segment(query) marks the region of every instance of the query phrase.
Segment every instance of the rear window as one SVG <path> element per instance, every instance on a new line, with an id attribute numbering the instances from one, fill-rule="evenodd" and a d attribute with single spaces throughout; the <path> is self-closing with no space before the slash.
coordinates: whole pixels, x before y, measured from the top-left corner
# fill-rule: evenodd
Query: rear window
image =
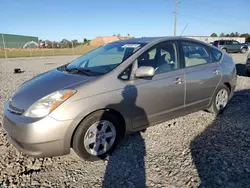
<path id="1" fill-rule="evenodd" d="M 212 59 L 213 57 L 213 62 L 217 62 L 220 61 L 221 57 L 222 57 L 222 53 L 220 51 L 213 48 L 211 48 L 210 52 L 211 50 Z"/>

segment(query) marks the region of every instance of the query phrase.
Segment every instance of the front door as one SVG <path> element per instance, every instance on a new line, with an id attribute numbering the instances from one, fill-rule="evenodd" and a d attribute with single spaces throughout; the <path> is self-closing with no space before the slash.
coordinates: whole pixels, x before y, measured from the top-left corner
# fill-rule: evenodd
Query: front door
<path id="1" fill-rule="evenodd" d="M 158 44 L 151 48 L 139 57 L 136 62 L 137 62 L 138 67 L 145 66 L 151 66 L 155 68 L 155 76 L 152 78 L 137 78 L 131 82 L 134 86 L 132 88 L 132 92 L 137 93 L 137 97 L 135 101 L 135 105 L 138 110 L 132 111 L 132 122 L 135 129 L 149 124 L 153 124 L 181 115 L 184 111 L 184 70 L 179 68 L 180 66 L 176 43 L 173 41 L 169 41 Z"/>
<path id="2" fill-rule="evenodd" d="M 234 52 L 235 50 L 233 44 L 231 40 L 227 40 L 229 41 L 225 41 L 225 45 L 227 50 L 227 52 Z"/>
<path id="3" fill-rule="evenodd" d="M 186 90 L 185 105 L 185 110 L 188 112 L 195 111 L 201 109 L 205 107 L 209 104 L 211 98 L 220 80 L 221 76 L 220 70 L 219 66 L 217 62 L 213 62 L 211 56 L 209 52 L 205 46 L 199 43 L 191 42 L 185 42 L 187 41 L 181 43 L 181 49 L 183 49 L 185 69 Z M 190 49 L 189 51 L 186 49 Z"/>

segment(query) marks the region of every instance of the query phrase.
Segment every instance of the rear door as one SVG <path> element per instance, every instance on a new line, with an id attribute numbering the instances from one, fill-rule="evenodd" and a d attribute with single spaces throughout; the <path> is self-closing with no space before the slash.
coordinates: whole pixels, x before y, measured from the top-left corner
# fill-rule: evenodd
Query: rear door
<path id="1" fill-rule="evenodd" d="M 241 44 L 237 41 L 232 41 L 233 46 L 234 50 L 234 52 L 240 52 L 241 50 Z"/>
<path id="2" fill-rule="evenodd" d="M 197 110 L 206 107 L 209 103 L 214 91 L 217 86 L 219 82 L 221 77 L 220 68 L 217 62 L 213 62 L 210 53 L 208 49 L 205 45 L 199 43 L 187 41 L 184 41 L 180 43 L 183 54 L 183 58 L 185 69 L 186 94 L 185 99 L 185 108 L 186 112 L 196 111 Z M 188 51 L 185 49 L 191 49 Z"/>

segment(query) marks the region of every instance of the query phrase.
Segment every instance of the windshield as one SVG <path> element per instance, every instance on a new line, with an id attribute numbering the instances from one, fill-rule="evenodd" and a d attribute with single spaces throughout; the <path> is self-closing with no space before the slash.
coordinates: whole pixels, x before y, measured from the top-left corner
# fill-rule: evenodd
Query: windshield
<path id="1" fill-rule="evenodd" d="M 113 43 L 107 44 L 92 51 L 81 56 L 80 57 L 69 64 L 65 67 L 69 70 L 72 69 L 77 69 L 86 70 L 89 72 L 104 74 L 110 71 L 115 68 L 120 64 L 143 46 L 146 44 L 142 43 L 132 43 L 120 42 L 117 42 Z"/>

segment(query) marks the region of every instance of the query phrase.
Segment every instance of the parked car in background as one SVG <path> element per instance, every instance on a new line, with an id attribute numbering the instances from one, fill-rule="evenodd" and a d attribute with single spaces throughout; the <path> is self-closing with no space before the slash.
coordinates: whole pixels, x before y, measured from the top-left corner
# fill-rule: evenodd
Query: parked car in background
<path id="1" fill-rule="evenodd" d="M 239 43 L 238 41 L 234 40 L 218 40 L 214 41 L 214 46 L 215 46 L 220 49 L 226 52 L 237 52 L 246 53 L 248 50 L 249 49 L 247 43 Z"/>
<path id="2" fill-rule="evenodd" d="M 224 110 L 233 95 L 236 85 L 236 69 L 234 61 L 230 55 L 219 50 L 215 47 L 197 40 L 180 37 L 161 37 L 157 38 L 143 38 L 118 41 L 107 44 L 92 51 L 67 64 L 41 74 L 22 84 L 5 105 L 3 126 L 7 133 L 10 142 L 17 148 L 25 154 L 36 157 L 48 157 L 69 154 L 72 147 L 78 156 L 86 160 L 94 160 L 106 157 L 115 147 L 124 134 L 140 131 L 152 125 L 197 111 L 206 109 L 211 112 L 217 114 Z"/>

